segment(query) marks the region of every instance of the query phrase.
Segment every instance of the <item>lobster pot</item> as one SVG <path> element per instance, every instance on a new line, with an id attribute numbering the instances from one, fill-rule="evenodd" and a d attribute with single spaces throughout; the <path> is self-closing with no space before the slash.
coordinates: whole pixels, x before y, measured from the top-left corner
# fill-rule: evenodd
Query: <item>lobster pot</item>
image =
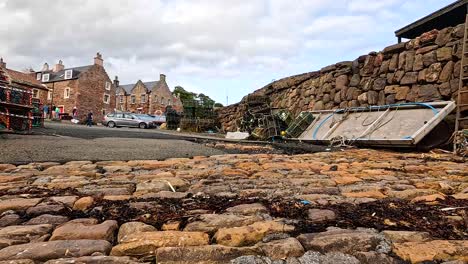
<path id="1" fill-rule="evenodd" d="M 11 90 L 10 95 L 10 103 L 21 105 L 30 105 L 31 103 L 32 94 L 28 92 L 19 90 L 17 89 L 13 89 L 15 90 Z"/>
<path id="2" fill-rule="evenodd" d="M 33 107 L 32 112 L 33 119 L 32 124 L 33 127 L 43 127 L 44 125 L 43 110 L 43 106 L 38 99 L 33 99 L 32 104 Z"/>
<path id="3" fill-rule="evenodd" d="M 0 84 L 0 101 L 6 102 L 7 100 L 7 91 L 6 87 L 2 86 L 1 82 Z"/>
<path id="4" fill-rule="evenodd" d="M 197 130 L 197 120 L 195 119 L 186 118 L 182 118 L 180 121 L 180 128 L 185 131 L 189 131 L 196 132 Z"/>
<path id="5" fill-rule="evenodd" d="M 276 117 L 287 125 L 289 126 L 293 121 L 293 119 L 291 113 L 287 110 L 281 110 L 277 111 L 273 111 L 273 112 Z"/>
<path id="6" fill-rule="evenodd" d="M 286 131 L 286 135 L 291 138 L 298 138 L 311 124 L 315 118 L 311 112 L 305 111 L 299 114 L 297 118 L 293 121 Z"/>
<path id="7" fill-rule="evenodd" d="M 30 130 L 30 126 L 32 125 L 32 120 L 25 116 L 10 116 L 10 128 L 15 131 L 23 131 Z"/>

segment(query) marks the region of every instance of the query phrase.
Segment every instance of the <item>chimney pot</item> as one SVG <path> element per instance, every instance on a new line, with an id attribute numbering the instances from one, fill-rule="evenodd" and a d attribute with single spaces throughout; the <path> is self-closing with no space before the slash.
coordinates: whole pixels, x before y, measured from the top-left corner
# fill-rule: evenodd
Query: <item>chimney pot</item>
<path id="1" fill-rule="evenodd" d="M 119 87 L 119 83 L 118 76 L 115 76 L 114 82 L 114 86 L 117 87 Z"/>
<path id="2" fill-rule="evenodd" d="M 61 71 L 65 69 L 65 65 L 64 67 L 62 60 L 59 60 L 58 64 L 55 65 L 53 69 L 53 72 L 57 72 Z"/>
<path id="3" fill-rule="evenodd" d="M 49 71 L 49 67 L 48 63 L 44 63 L 42 70 L 43 71 Z"/>
<path id="4" fill-rule="evenodd" d="M 165 81 L 166 79 L 166 75 L 164 74 L 160 74 L 160 81 Z"/>
<path id="5" fill-rule="evenodd" d="M 3 58 L 0 58 L 0 68 L 6 68 L 6 62 L 4 62 Z"/>
<path id="6" fill-rule="evenodd" d="M 96 57 L 94 59 L 94 64 L 96 65 L 103 66 L 103 62 L 102 55 L 98 52 L 97 51 Z"/>

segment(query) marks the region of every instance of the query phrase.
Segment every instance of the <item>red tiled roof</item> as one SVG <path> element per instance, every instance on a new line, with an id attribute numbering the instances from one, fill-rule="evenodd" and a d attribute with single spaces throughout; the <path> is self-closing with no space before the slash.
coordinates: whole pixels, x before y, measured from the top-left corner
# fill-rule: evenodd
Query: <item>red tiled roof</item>
<path id="1" fill-rule="evenodd" d="M 35 74 L 30 74 L 17 71 L 9 69 L 5 69 L 7 73 L 10 77 L 12 82 L 18 83 L 19 84 L 28 85 L 39 89 L 48 90 L 48 88 L 35 78 Z"/>

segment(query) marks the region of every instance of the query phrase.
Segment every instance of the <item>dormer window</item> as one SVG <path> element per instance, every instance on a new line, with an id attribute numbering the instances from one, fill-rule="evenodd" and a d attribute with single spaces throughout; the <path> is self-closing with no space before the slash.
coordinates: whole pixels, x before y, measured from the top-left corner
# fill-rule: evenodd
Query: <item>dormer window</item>
<path id="1" fill-rule="evenodd" d="M 50 77 L 50 74 L 43 74 L 42 77 L 42 82 L 48 82 Z"/>
<path id="2" fill-rule="evenodd" d="M 36 80 L 40 81 L 42 77 L 42 73 L 41 72 L 37 72 L 39 73 L 36 73 Z"/>
<path id="3" fill-rule="evenodd" d="M 72 77 L 73 70 L 66 70 L 65 73 L 64 79 L 71 79 Z"/>
<path id="4" fill-rule="evenodd" d="M 105 87 L 106 90 L 111 90 L 111 83 L 110 82 L 106 82 Z"/>

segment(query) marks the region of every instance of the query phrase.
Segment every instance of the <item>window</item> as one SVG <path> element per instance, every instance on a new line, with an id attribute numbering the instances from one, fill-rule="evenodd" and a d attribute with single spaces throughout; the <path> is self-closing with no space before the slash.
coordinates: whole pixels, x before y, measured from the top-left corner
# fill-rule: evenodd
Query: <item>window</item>
<path id="1" fill-rule="evenodd" d="M 136 96 L 135 95 L 131 95 L 131 104 L 135 104 L 136 102 Z"/>
<path id="2" fill-rule="evenodd" d="M 121 95 L 120 94 L 119 99 L 120 104 L 123 104 L 124 100 L 123 101 L 124 97 L 125 96 Z"/>
<path id="3" fill-rule="evenodd" d="M 122 113 L 118 113 L 114 116 L 117 118 L 124 118 L 124 114 Z"/>
<path id="4" fill-rule="evenodd" d="M 32 90 L 33 96 L 32 94 L 33 98 L 39 98 L 39 90 L 38 89 L 34 89 Z"/>
<path id="5" fill-rule="evenodd" d="M 164 105 L 164 97 L 161 97 L 161 104 Z"/>
<path id="6" fill-rule="evenodd" d="M 110 82 L 106 82 L 105 87 L 106 90 L 111 90 L 111 83 Z"/>
<path id="7" fill-rule="evenodd" d="M 158 100 L 157 95 L 155 95 L 154 98 L 154 102 L 156 102 L 157 104 Z"/>
<path id="8" fill-rule="evenodd" d="M 70 88 L 65 88 L 64 93 L 64 98 L 66 99 L 70 97 Z"/>
<path id="9" fill-rule="evenodd" d="M 109 104 L 110 102 L 110 95 L 108 94 L 104 94 L 104 102 L 105 104 Z"/>
<path id="10" fill-rule="evenodd" d="M 47 98 L 48 100 L 52 100 L 52 91 L 48 91 Z"/>
<path id="11" fill-rule="evenodd" d="M 36 80 L 41 80 L 42 78 L 42 74 L 43 73 L 39 72 L 37 73 L 36 74 Z"/>
<path id="12" fill-rule="evenodd" d="M 67 79 L 71 79 L 72 78 L 72 74 L 73 70 L 66 70 L 65 73 L 65 77 L 63 78 Z"/>
<path id="13" fill-rule="evenodd" d="M 141 103 L 146 103 L 146 94 L 142 94 L 141 97 Z"/>
<path id="14" fill-rule="evenodd" d="M 42 82 L 48 82 L 50 77 L 50 74 L 43 74 L 42 77 Z"/>
<path id="15" fill-rule="evenodd" d="M 166 103 L 170 106 L 171 105 L 171 101 L 172 100 L 168 99 L 168 103 Z"/>

